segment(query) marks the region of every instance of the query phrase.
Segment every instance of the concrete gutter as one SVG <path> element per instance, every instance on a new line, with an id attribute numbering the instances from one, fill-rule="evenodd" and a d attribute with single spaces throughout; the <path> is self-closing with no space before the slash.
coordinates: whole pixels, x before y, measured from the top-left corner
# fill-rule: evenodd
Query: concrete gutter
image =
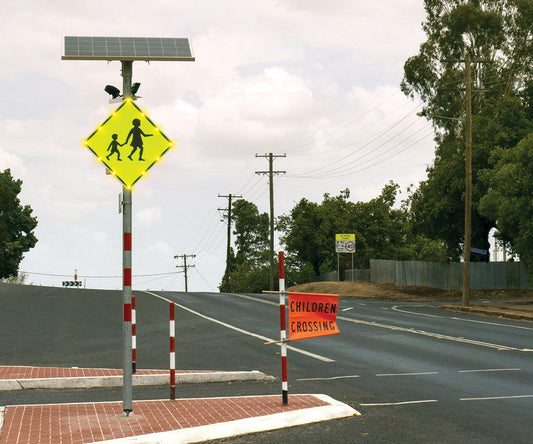
<path id="1" fill-rule="evenodd" d="M 122 386 L 122 376 L 103 376 L 101 377 L 78 377 L 56 378 L 9 379 L 0 380 L 0 391 L 20 390 L 29 389 L 67 389 L 86 388 L 109 387 Z M 208 383 L 238 381 L 272 381 L 277 379 L 256 370 L 250 371 L 242 371 L 187 373 L 180 373 L 176 374 L 176 384 Z M 154 375 L 133 375 L 133 386 L 161 385 L 168 385 L 171 377 L 167 374 L 156 374 Z"/>

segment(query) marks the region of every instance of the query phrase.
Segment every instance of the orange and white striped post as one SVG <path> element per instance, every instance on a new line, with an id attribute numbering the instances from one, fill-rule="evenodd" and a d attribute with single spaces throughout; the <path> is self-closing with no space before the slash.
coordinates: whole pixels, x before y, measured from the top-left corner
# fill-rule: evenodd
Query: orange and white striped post
<path id="1" fill-rule="evenodd" d="M 281 351 L 282 373 L 282 399 L 283 405 L 288 405 L 288 387 L 287 364 L 286 323 L 285 294 L 285 281 L 284 252 L 280 251 L 278 256 L 279 262 L 279 292 L 280 314 L 280 341 Z"/>

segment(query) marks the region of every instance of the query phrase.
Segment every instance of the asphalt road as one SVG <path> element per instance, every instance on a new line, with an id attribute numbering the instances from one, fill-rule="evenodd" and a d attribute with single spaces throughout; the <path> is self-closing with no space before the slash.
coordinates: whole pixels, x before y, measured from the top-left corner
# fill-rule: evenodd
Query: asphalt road
<path id="1" fill-rule="evenodd" d="M 338 324 L 341 335 L 292 342 L 289 352 L 289 393 L 325 393 L 356 408 L 363 416 L 231 439 L 234 443 L 267 442 L 332 442 L 435 443 L 468 442 L 477 443 L 530 442 L 533 435 L 531 416 L 533 404 L 533 351 L 533 323 L 496 319 L 444 312 L 431 304 L 392 303 L 344 298 L 340 303 Z M 30 295 L 0 286 L 0 364 L 37 365 L 63 365 L 120 368 L 120 292 L 98 292 L 74 289 L 45 289 Z M 177 366 L 183 369 L 258 370 L 280 377 L 279 346 L 264 345 L 265 339 L 279 338 L 279 313 L 276 296 L 167 293 L 153 292 L 179 304 L 177 312 Z M 138 368 L 165 368 L 168 364 L 168 304 L 150 294 L 136 291 L 138 308 Z M 95 389 L 91 390 L 0 392 L 0 405 L 40 402 L 69 402 L 87 400 L 121 400 L 121 389 Z M 275 394 L 281 391 L 280 382 L 188 385 L 178 386 L 177 393 L 182 397 L 260 394 Z M 135 399 L 163 398 L 169 392 L 165 387 L 135 387 Z"/>

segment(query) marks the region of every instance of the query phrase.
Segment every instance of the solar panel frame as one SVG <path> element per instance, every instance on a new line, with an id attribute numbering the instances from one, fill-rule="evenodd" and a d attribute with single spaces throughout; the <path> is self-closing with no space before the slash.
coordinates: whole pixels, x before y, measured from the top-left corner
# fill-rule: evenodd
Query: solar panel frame
<path id="1" fill-rule="evenodd" d="M 144 61 L 196 61 L 188 38 L 130 37 L 99 37 L 77 36 L 64 36 L 64 54 L 61 60 L 114 60 L 133 61 L 137 60 Z"/>

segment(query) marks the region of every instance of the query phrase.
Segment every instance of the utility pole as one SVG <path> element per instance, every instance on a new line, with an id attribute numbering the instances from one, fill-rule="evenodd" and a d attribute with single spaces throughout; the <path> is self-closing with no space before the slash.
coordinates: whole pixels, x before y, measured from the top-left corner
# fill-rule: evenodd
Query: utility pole
<path id="1" fill-rule="evenodd" d="M 219 208 L 218 211 L 227 211 L 227 246 L 226 263 L 226 267 L 223 279 L 222 287 L 221 289 L 226 292 L 230 291 L 229 275 L 230 273 L 231 249 L 231 234 L 232 212 L 232 202 L 233 198 L 242 198 L 241 195 L 228 194 L 230 195 L 220 195 L 219 193 L 218 197 L 227 198 L 228 200 L 228 208 Z"/>
<path id="2" fill-rule="evenodd" d="M 185 284 L 185 292 L 188 292 L 188 276 L 187 272 L 188 268 L 193 268 L 196 266 L 194 265 L 187 265 L 187 257 L 194 258 L 197 256 L 193 254 L 190 255 L 185 254 L 181 255 L 177 255 L 173 257 L 176 259 L 182 258 L 183 260 L 183 265 L 177 265 L 176 268 L 183 268 L 184 270 Z"/>
<path id="3" fill-rule="evenodd" d="M 465 54 L 465 80 L 466 122 L 465 165 L 465 219 L 464 252 L 463 279 L 462 306 L 468 306 L 470 297 L 470 261 L 471 239 L 471 218 L 472 196 L 472 115 L 471 100 L 472 90 L 471 67 L 471 62 L 470 53 Z"/>
<path id="4" fill-rule="evenodd" d="M 267 158 L 269 162 L 269 171 L 256 171 L 255 173 L 259 175 L 268 174 L 269 178 L 270 200 L 270 234 L 269 238 L 270 244 L 270 250 L 269 254 L 270 258 L 270 291 L 274 291 L 275 258 L 274 251 L 274 198 L 273 175 L 276 174 L 285 174 L 287 171 L 273 171 L 273 162 L 274 158 L 286 157 L 286 154 L 279 154 L 267 153 L 269 154 L 260 155 L 256 154 L 255 157 L 260 157 Z"/>

